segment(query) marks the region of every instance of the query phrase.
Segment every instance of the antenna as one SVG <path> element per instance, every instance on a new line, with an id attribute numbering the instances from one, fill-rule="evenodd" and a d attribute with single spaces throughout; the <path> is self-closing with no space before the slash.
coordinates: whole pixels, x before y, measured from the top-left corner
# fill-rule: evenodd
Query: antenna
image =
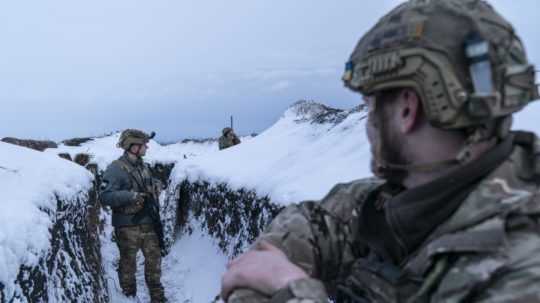
<path id="1" fill-rule="evenodd" d="M 232 115 L 230 117 L 230 128 L 233 129 L 234 129 L 234 119 Z"/>

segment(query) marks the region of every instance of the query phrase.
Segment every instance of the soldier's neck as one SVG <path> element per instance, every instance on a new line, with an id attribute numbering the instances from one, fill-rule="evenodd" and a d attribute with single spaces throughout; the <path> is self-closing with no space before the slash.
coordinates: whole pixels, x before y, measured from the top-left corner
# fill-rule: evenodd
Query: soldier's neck
<path id="1" fill-rule="evenodd" d="M 402 183 L 404 187 L 410 189 L 426 184 L 439 178 L 441 178 L 461 168 L 463 166 L 457 163 L 456 165 L 439 169 L 437 170 L 427 172 L 415 171 L 410 171 Z M 433 163 L 457 158 L 457 154 L 463 149 L 461 147 L 457 149 L 451 149 L 454 151 L 450 154 L 442 151 L 434 151 L 433 148 L 438 149 L 434 146 L 432 146 L 432 153 L 429 155 L 419 155 L 415 164 L 427 163 L 431 162 Z M 471 148 L 471 156 L 469 162 L 477 160 L 484 154 L 497 144 L 493 141 L 483 142 L 475 144 Z"/>

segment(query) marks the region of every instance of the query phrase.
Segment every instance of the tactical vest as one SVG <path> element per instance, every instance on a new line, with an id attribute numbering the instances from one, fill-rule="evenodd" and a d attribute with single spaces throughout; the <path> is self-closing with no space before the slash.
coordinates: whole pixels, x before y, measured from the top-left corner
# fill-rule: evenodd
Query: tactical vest
<path id="1" fill-rule="evenodd" d="M 152 194 L 156 194 L 157 185 L 152 176 L 151 171 L 149 167 L 146 163 L 142 165 L 142 169 L 138 169 L 135 167 L 125 159 L 123 158 L 114 161 L 121 169 L 127 173 L 130 178 L 131 187 L 132 191 Z"/>
<path id="2" fill-rule="evenodd" d="M 122 158 L 114 161 L 130 178 L 131 190 L 142 193 L 146 193 L 152 195 L 157 202 L 159 199 L 159 187 L 154 180 L 151 174 L 150 167 L 146 164 L 142 164 L 142 169 L 138 169 L 135 167 L 125 159 Z M 124 206 L 115 210 L 119 213 L 127 215 L 133 215 L 137 213 L 142 210 L 143 206 L 141 203 L 140 205 L 134 204 L 129 204 L 131 205 Z"/>

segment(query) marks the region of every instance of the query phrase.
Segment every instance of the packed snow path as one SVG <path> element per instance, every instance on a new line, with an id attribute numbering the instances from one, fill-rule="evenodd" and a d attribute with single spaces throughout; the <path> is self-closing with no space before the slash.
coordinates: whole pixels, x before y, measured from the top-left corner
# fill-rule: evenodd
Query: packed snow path
<path id="1" fill-rule="evenodd" d="M 227 259 L 210 238 L 200 231 L 196 231 L 191 235 L 179 237 L 168 255 L 163 259 L 162 268 L 163 273 L 162 280 L 169 302 L 190 303 L 194 302 L 209 303 L 219 294 L 220 284 L 220 278 L 224 270 Z M 107 271 L 111 302 L 128 303 L 151 302 L 144 280 L 144 260 L 141 253 L 139 253 L 137 274 L 138 294 L 137 299 L 129 299 L 121 294 L 115 269 L 118 258 L 116 245 L 111 242 L 112 246 L 104 249 L 109 251 L 110 257 L 105 265 Z"/>

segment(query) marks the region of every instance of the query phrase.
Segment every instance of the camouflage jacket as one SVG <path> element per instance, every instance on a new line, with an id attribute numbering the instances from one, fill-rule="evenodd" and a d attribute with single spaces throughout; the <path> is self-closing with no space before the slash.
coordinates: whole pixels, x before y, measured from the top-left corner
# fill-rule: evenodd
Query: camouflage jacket
<path id="1" fill-rule="evenodd" d="M 240 139 L 239 139 L 234 133 L 232 137 L 226 136 L 221 136 L 219 139 L 219 148 L 220 150 L 228 148 L 241 143 Z"/>
<path id="2" fill-rule="evenodd" d="M 101 186 L 101 200 L 103 204 L 112 208 L 113 212 L 112 224 L 116 227 L 135 225 L 133 219 L 135 214 L 123 211 L 135 202 L 135 193 L 149 193 L 153 194 L 157 186 L 156 182 L 153 178 L 149 166 L 141 160 L 136 162 L 130 160 L 127 155 L 123 155 L 109 165 L 104 173 L 103 180 Z M 152 220 L 146 216 L 136 224 L 151 224 Z"/>
<path id="3" fill-rule="evenodd" d="M 400 263 L 395 274 L 381 266 L 362 266 L 370 263 L 369 254 L 362 243 L 358 243 L 358 209 L 365 203 L 370 203 L 370 193 L 381 186 L 381 180 L 367 179 L 335 186 L 322 201 L 309 201 L 288 207 L 277 216 L 259 240 L 267 240 L 284 251 L 290 260 L 305 270 L 312 278 L 293 282 L 270 299 L 246 290 L 235 291 L 228 302 L 327 303 L 329 296 L 338 302 L 540 302 L 540 227 L 539 223 L 540 211 L 540 141 L 532 134 L 523 133 L 517 136 L 510 156 L 493 171 L 484 177 L 446 221 L 442 222 L 422 243 L 419 247 Z M 335 297 L 340 289 L 347 290 L 350 285 L 361 288 L 364 296 L 355 299 L 343 300 Z"/>

